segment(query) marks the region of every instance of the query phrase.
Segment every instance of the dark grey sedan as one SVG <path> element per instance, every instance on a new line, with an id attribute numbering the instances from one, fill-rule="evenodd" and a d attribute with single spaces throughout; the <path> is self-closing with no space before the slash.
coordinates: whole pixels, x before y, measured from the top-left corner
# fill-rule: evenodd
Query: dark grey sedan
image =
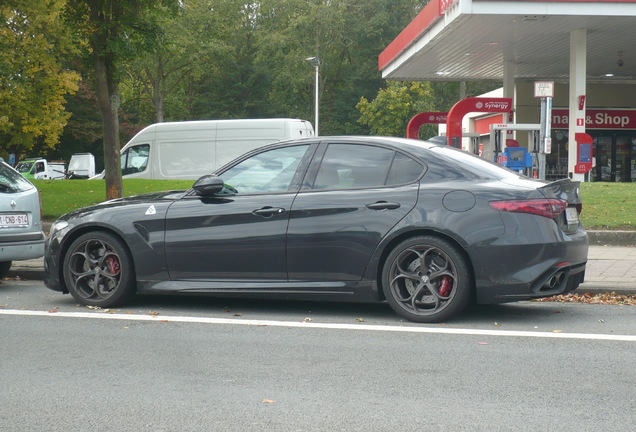
<path id="1" fill-rule="evenodd" d="M 199 294 L 267 298 L 370 302 L 386 301 L 400 316 L 415 322 L 436 322 L 458 314 L 468 303 L 499 303 L 543 297 L 573 291 L 584 279 L 589 239 L 580 223 L 581 202 L 578 183 L 565 179 L 550 183 L 527 178 L 455 148 L 414 140 L 372 137 L 319 137 L 269 145 L 240 157 L 214 174 L 200 178 L 188 191 L 170 191 L 114 200 L 66 214 L 53 224 L 45 252 L 46 284 L 51 289 L 72 294 L 81 304 L 108 307 L 125 303 L 135 294 Z"/>

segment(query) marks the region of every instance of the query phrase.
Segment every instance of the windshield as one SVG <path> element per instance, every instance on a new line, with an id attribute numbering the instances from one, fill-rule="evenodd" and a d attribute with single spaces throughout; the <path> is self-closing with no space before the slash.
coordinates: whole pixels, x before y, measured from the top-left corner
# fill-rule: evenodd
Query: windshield
<path id="1" fill-rule="evenodd" d="M 13 193 L 25 191 L 30 189 L 34 187 L 31 183 L 7 165 L 3 163 L 0 163 L 0 193 Z"/>
<path id="2" fill-rule="evenodd" d="M 18 164 L 15 169 L 19 172 L 22 173 L 29 173 L 34 165 L 34 161 L 23 161 L 19 163 Z"/>

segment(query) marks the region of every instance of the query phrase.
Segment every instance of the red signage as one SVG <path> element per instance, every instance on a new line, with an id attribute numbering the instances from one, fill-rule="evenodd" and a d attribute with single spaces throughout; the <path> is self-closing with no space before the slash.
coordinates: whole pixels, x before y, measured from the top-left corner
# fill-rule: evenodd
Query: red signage
<path id="1" fill-rule="evenodd" d="M 577 162 L 574 168 L 575 173 L 583 174 L 588 172 L 592 169 L 593 155 L 593 139 L 588 133 L 575 133 L 575 137 L 577 152 Z"/>
<path id="2" fill-rule="evenodd" d="M 454 3 L 458 2 L 458 0 L 440 0 L 439 3 L 439 13 L 440 15 L 444 15 L 445 11 L 451 7 Z"/>
<path id="3" fill-rule="evenodd" d="M 508 113 L 512 111 L 512 98 L 506 98 L 472 97 L 461 100 L 454 105 L 448 113 L 447 126 L 447 133 L 448 145 L 461 148 L 462 127 L 461 123 L 464 116 L 471 112 Z"/>
<path id="4" fill-rule="evenodd" d="M 446 123 L 447 119 L 447 112 L 423 112 L 414 116 L 409 122 L 407 126 L 407 132 L 406 137 L 409 138 L 419 139 L 419 130 L 422 125 L 427 124 L 439 124 Z"/>
<path id="5" fill-rule="evenodd" d="M 587 129 L 636 129 L 636 110 L 618 109 L 586 109 L 584 119 L 577 119 L 577 121 L 584 122 Z M 566 109 L 552 109 L 552 128 L 558 129 L 562 128 L 566 130 L 569 126 L 569 111 Z"/>

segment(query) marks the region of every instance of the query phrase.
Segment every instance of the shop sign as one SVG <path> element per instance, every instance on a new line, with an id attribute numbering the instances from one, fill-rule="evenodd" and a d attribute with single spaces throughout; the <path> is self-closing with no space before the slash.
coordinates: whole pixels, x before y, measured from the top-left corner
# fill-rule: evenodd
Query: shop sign
<path id="1" fill-rule="evenodd" d="M 585 119 L 576 119 L 576 123 L 579 127 L 584 123 L 586 128 L 591 129 L 636 129 L 636 110 L 591 109 L 585 111 Z M 565 109 L 552 109 L 552 129 L 567 129 L 569 126 L 569 110 Z"/>

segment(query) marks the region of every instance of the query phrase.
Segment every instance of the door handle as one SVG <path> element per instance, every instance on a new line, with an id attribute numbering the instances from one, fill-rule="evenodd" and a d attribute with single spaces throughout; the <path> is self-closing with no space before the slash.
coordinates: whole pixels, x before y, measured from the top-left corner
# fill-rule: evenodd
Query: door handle
<path id="1" fill-rule="evenodd" d="M 391 203 L 384 201 L 380 201 L 378 202 L 365 205 L 368 209 L 380 211 L 383 210 L 391 210 L 399 208 L 402 205 L 398 203 Z"/>
<path id="2" fill-rule="evenodd" d="M 267 206 L 260 209 L 254 210 L 252 214 L 260 216 L 267 218 L 284 213 L 286 211 L 284 208 L 280 208 Z"/>

